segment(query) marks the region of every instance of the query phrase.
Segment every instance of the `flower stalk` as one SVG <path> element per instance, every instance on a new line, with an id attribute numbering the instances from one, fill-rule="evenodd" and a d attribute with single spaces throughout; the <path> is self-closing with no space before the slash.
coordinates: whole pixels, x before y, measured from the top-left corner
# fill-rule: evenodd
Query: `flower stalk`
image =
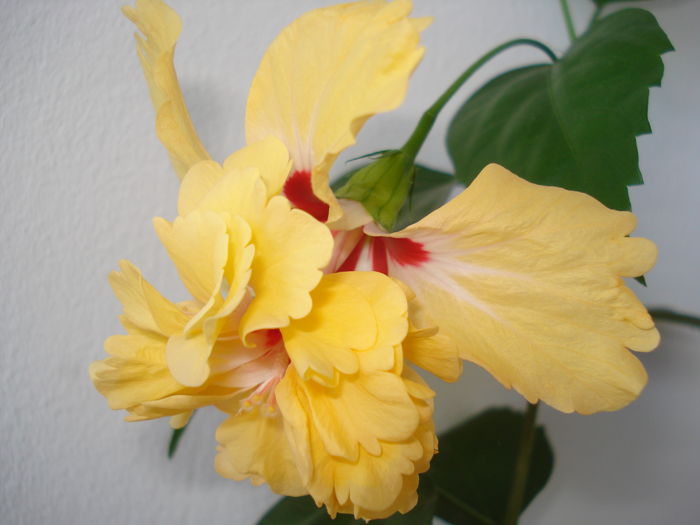
<path id="1" fill-rule="evenodd" d="M 528 402 L 520 440 L 518 455 L 516 462 L 514 475 L 503 524 L 506 525 L 516 525 L 523 506 L 523 504 L 534 444 L 538 403 L 532 404 Z"/>

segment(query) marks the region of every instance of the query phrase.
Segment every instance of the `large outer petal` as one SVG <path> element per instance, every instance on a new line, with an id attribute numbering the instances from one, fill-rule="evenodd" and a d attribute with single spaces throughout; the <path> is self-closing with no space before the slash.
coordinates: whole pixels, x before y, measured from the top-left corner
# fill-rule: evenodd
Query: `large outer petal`
<path id="1" fill-rule="evenodd" d="M 305 14 L 284 29 L 271 45 L 264 56 L 251 86 L 246 113 L 246 133 L 249 144 L 274 135 L 285 143 L 293 159 L 294 169 L 312 171 L 312 185 L 316 195 L 331 206 L 329 220 L 336 220 L 341 214 L 328 184 L 328 173 L 335 158 L 340 152 L 355 142 L 355 136 L 370 115 L 392 110 L 402 102 L 406 92 L 408 78 L 422 57 L 423 48 L 419 47 L 419 33 L 427 24 L 425 19 L 409 19 L 411 0 L 399 0 L 389 3 L 382 0 L 369 0 L 318 9 Z"/>
<path id="2" fill-rule="evenodd" d="M 138 28 L 145 38 L 135 35 L 139 57 L 149 89 L 151 99 L 156 112 L 156 130 L 159 138 L 167 150 L 177 174 L 181 179 L 191 166 L 210 157 L 200 141 L 189 116 L 176 75 L 173 62 L 175 46 L 181 30 L 181 21 L 176 12 L 160 0 L 137 0 L 134 7 L 125 6 L 122 11 Z"/>
<path id="3" fill-rule="evenodd" d="M 450 202 L 417 223 L 393 235 L 419 241 L 430 253 L 430 260 L 418 266 L 390 263 L 389 273 L 407 283 L 437 325 L 458 344 L 461 357 L 481 365 L 507 387 L 514 387 L 531 402 L 540 399 L 561 411 L 587 413 L 620 409 L 638 396 L 647 379 L 641 363 L 627 349 L 647 352 L 657 346 L 659 338 L 651 317 L 619 276 L 634 277 L 647 271 L 655 264 L 656 247 L 646 239 L 626 237 L 636 226 L 632 213 L 612 211 L 587 195 L 558 188 L 538 186 L 522 180 L 498 165 L 489 165 L 471 186 Z"/>

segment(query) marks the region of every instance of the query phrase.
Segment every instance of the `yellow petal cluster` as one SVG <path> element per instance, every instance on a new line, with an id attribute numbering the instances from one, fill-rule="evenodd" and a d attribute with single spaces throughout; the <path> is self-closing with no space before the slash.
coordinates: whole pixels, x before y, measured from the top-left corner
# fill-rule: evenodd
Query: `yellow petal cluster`
<path id="1" fill-rule="evenodd" d="M 175 305 L 157 293 L 128 261 L 110 279 L 124 307 L 123 323 L 129 333 L 108 338 L 105 348 L 111 356 L 90 366 L 92 379 L 112 408 L 129 410 L 129 421 L 171 416 L 173 426 L 185 425 L 193 409 L 213 404 L 230 414 L 217 433 L 220 449 L 215 468 L 225 477 L 268 483 L 273 490 L 286 495 L 310 494 L 331 513 L 350 512 L 359 517 L 384 517 L 414 507 L 419 474 L 426 471 L 437 444 L 432 423 L 432 391 L 404 365 L 404 343 L 415 361 L 442 377 L 455 379 L 460 369 L 456 346 L 437 339 L 436 328 L 416 329 L 417 320 L 409 320 L 409 302 L 406 291 L 388 276 L 374 272 L 321 273 L 332 257 L 333 238 L 328 228 L 272 191 L 289 171 L 289 160 L 280 141 L 272 139 L 239 150 L 222 165 L 207 160 L 195 164 L 184 177 L 179 197 L 179 216 L 172 222 L 156 218 L 155 228 L 192 299 Z M 431 360 L 426 351 L 441 345 L 442 358 Z"/>

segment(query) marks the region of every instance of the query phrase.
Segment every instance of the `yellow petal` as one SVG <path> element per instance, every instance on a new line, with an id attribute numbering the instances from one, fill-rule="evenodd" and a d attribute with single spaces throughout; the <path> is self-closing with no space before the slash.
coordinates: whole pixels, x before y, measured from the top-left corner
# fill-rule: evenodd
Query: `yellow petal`
<path id="1" fill-rule="evenodd" d="M 168 251 L 183 282 L 194 298 L 206 305 L 219 293 L 227 260 L 228 237 L 224 220 L 217 213 L 205 212 L 194 212 L 184 217 L 179 217 L 171 224 L 160 218 L 154 218 L 154 226 L 161 241 Z"/>
<path id="2" fill-rule="evenodd" d="M 310 292 L 318 283 L 322 276 L 321 270 L 327 263 L 331 254 L 333 242 L 331 233 L 326 227 L 301 210 L 291 209 L 288 201 L 279 195 L 270 200 L 260 221 L 255 227 L 253 233 L 253 242 L 255 249 L 250 285 L 254 291 L 255 296 L 241 322 L 241 332 L 244 337 L 256 330 L 287 327 L 290 318 L 296 319 L 306 316 L 311 310 Z"/>
<path id="3" fill-rule="evenodd" d="M 166 348 L 166 355 L 168 367 L 174 378 L 183 385 L 193 387 L 201 386 L 209 378 L 210 368 L 208 361 L 213 347 L 202 332 L 191 336 L 176 335 L 169 338 Z"/>
<path id="4" fill-rule="evenodd" d="M 143 278 L 138 268 L 128 261 L 122 260 L 120 264 L 121 272 L 110 272 L 109 281 L 115 294 L 124 307 L 124 314 L 128 321 L 141 329 L 154 332 L 166 336 L 181 331 L 189 319 L 182 311 L 164 297 Z"/>
<path id="5" fill-rule="evenodd" d="M 323 443 L 324 448 L 332 455 L 356 461 L 361 447 L 370 454 L 376 455 L 381 453 L 380 441 L 401 441 L 410 437 L 416 429 L 419 422 L 419 416 L 399 376 L 389 372 L 362 373 L 351 376 L 342 376 L 336 387 L 326 387 L 316 382 L 302 380 L 293 368 L 289 368 L 281 383 L 289 383 L 288 390 L 293 391 L 296 396 L 306 399 L 310 421 Z"/>
<path id="6" fill-rule="evenodd" d="M 612 211 L 587 195 L 558 188 L 538 186 L 521 179 L 499 166 L 489 165 L 462 194 L 417 223 L 392 236 L 410 238 L 428 252 L 428 260 L 417 264 L 392 264 L 389 273 L 408 284 L 442 333 L 451 337 L 458 346 L 461 357 L 481 365 L 507 387 L 514 387 L 531 402 L 540 399 L 561 411 L 587 413 L 620 409 L 638 396 L 646 381 L 646 374 L 640 362 L 627 349 L 649 351 L 658 344 L 659 335 L 643 305 L 625 285 L 620 276 L 636 276 L 652 268 L 657 252 L 650 240 L 626 237 L 636 226 L 632 213 Z"/>
<path id="7" fill-rule="evenodd" d="M 216 433 L 216 439 L 221 444 L 215 463 L 216 471 L 224 477 L 236 480 L 250 478 L 254 486 L 267 482 L 271 489 L 277 493 L 289 496 L 300 496 L 308 493 L 301 479 L 285 434 L 283 418 L 278 414 L 271 416 L 261 414 L 261 408 L 257 407 L 250 411 L 231 416 L 220 425 Z"/>
<path id="8" fill-rule="evenodd" d="M 148 400 L 157 399 L 174 393 L 182 389 L 182 385 L 178 384 L 169 372 L 165 362 L 165 338 L 154 335 L 131 334 L 112 336 L 105 341 L 105 349 L 110 356 L 106 360 L 93 362 L 90 367 L 90 376 L 96 388 L 107 400 L 111 409 L 127 409 Z"/>
<path id="9" fill-rule="evenodd" d="M 432 406 L 429 399 L 415 398 L 409 394 L 409 387 L 423 395 L 432 392 L 425 386 L 389 373 L 380 373 L 359 380 L 366 392 L 356 397 L 352 386 L 342 392 L 329 390 L 315 383 L 301 380 L 291 367 L 277 390 L 277 397 L 287 428 L 297 459 L 310 455 L 307 488 L 318 505 L 325 504 L 333 517 L 338 512 L 354 513 L 356 517 L 368 519 L 383 518 L 397 512 L 407 512 L 415 505 L 418 474 L 427 468 L 435 448 L 435 438 L 431 420 Z M 352 459 L 334 454 L 336 442 L 348 441 L 349 437 L 376 432 L 388 437 L 386 433 L 403 426 L 402 437 L 395 441 L 378 440 L 367 450 L 364 444 L 357 448 L 357 453 Z M 402 415 L 411 419 L 410 429 L 404 426 L 405 421 L 386 399 L 385 394 L 403 398 L 400 404 L 407 411 Z M 385 392 L 372 402 L 365 398 L 367 392 L 377 392 L 376 387 Z M 374 380 L 384 384 L 380 388 Z M 349 383 L 355 380 L 344 378 Z M 341 402 L 348 405 L 341 408 Z"/>
<path id="10" fill-rule="evenodd" d="M 414 329 L 410 330 L 402 345 L 405 359 L 412 362 L 419 367 L 432 373 L 441 379 L 448 382 L 456 381 L 462 373 L 462 363 L 459 359 L 457 347 L 454 341 L 446 335 L 439 333 L 437 327 L 433 330 L 429 329 L 419 330 Z"/>
<path id="11" fill-rule="evenodd" d="M 228 172 L 234 170 L 243 170 L 247 168 L 254 167 L 258 169 L 267 189 L 267 193 L 269 197 L 279 194 L 291 169 L 291 161 L 286 147 L 280 140 L 273 136 L 269 136 L 262 140 L 252 143 L 229 156 L 224 163 L 224 169 Z"/>
<path id="12" fill-rule="evenodd" d="M 409 77 L 422 57 L 423 48 L 419 47 L 419 33 L 425 26 L 425 21 L 418 23 L 408 18 L 412 6 L 410 0 L 397 0 L 391 3 L 370 0 L 321 8 L 307 13 L 285 28 L 273 42 L 264 56 L 252 84 L 246 111 L 246 137 L 250 144 L 272 135 L 284 142 L 290 152 L 295 170 L 311 172 L 313 191 L 323 201 L 331 205 L 329 221 L 340 217 L 340 211 L 328 185 L 328 173 L 335 158 L 340 152 L 355 142 L 355 136 L 371 115 L 392 110 L 403 102 Z"/>
<path id="13" fill-rule="evenodd" d="M 238 215 L 253 226 L 259 222 L 267 202 L 267 190 L 257 168 L 249 167 L 242 170 L 235 168 L 230 171 L 225 171 L 223 175 L 200 200 L 197 206 L 198 210 L 234 215 Z"/>
<path id="14" fill-rule="evenodd" d="M 203 407 L 224 403 L 236 394 L 236 390 L 206 386 L 198 389 L 192 389 L 186 388 L 182 390 L 182 394 L 174 394 L 162 398 L 144 402 L 129 409 L 129 415 L 124 419 L 128 421 L 142 421 L 165 417 L 171 417 L 171 426 L 180 424 L 188 418 L 193 410 Z"/>
<path id="15" fill-rule="evenodd" d="M 216 161 L 202 161 L 193 165 L 184 176 L 180 188 L 178 198 L 178 213 L 183 216 L 197 209 L 200 203 L 216 184 L 224 175 L 224 170 Z"/>
<path id="16" fill-rule="evenodd" d="M 175 71 L 173 61 L 175 46 L 181 30 L 181 21 L 176 12 L 160 0 L 137 0 L 134 7 L 124 5 L 123 12 L 137 27 L 144 37 L 135 34 L 138 54 L 148 85 L 151 99 L 156 112 L 156 130 L 159 138 L 167 150 L 177 174 L 181 179 L 192 165 L 210 157 L 198 138 L 185 104 Z"/>
<path id="17" fill-rule="evenodd" d="M 360 369 L 360 358 L 356 353 L 369 352 L 373 354 L 373 362 L 386 371 L 393 367 L 394 345 L 399 344 L 405 335 L 407 327 L 406 316 L 407 307 L 405 297 L 398 286 L 386 276 L 373 272 L 344 272 L 325 275 L 311 294 L 313 308 L 310 314 L 301 319 L 292 321 L 289 326 L 281 330 L 288 354 L 299 374 L 307 379 L 313 376 L 330 385 L 337 371 L 344 374 L 354 374 Z M 317 374 L 325 377 L 319 379 Z"/>

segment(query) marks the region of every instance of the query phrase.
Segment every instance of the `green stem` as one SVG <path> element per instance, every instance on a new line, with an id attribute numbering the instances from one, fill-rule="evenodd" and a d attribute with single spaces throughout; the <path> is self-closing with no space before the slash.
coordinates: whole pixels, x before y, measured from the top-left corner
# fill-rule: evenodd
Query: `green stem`
<path id="1" fill-rule="evenodd" d="M 503 525 L 516 525 L 522 509 L 528 477 L 535 435 L 535 427 L 538 404 L 532 404 L 528 403 L 520 439 L 518 455 L 516 462 L 513 480 L 504 518 Z"/>
<path id="2" fill-rule="evenodd" d="M 549 47 L 542 43 L 532 39 L 523 38 L 509 41 L 496 47 L 484 55 L 474 63 L 459 77 L 454 82 L 422 116 L 415 129 L 403 147 L 402 150 L 409 155 L 410 160 L 414 160 L 427 137 L 440 112 L 453 96 L 460 88 L 478 69 L 495 56 L 509 48 L 520 45 L 527 45 L 535 47 L 547 54 L 550 59 L 554 62 L 558 59 Z"/>
<path id="3" fill-rule="evenodd" d="M 678 312 L 669 309 L 658 308 L 654 309 L 650 309 L 649 314 L 656 320 L 662 320 L 685 324 L 700 328 L 700 317 Z"/>
<path id="4" fill-rule="evenodd" d="M 574 25 L 568 2 L 568 0 L 560 0 L 560 3 L 565 22 L 570 41 L 572 42 L 576 40 L 576 34 Z"/>

